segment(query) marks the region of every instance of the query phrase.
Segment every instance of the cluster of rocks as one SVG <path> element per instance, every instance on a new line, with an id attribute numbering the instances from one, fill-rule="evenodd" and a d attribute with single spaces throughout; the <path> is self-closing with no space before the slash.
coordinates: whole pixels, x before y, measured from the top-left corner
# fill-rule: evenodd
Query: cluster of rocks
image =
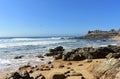
<path id="1" fill-rule="evenodd" d="M 76 76 L 80 76 L 79 79 L 85 79 L 85 78 L 82 73 L 80 73 L 73 70 L 75 69 L 70 69 L 72 70 L 69 70 L 64 73 L 66 77 Z"/>
<path id="2" fill-rule="evenodd" d="M 69 61 L 77 61 L 87 59 L 93 59 L 104 58 L 108 57 L 106 58 L 119 58 L 120 56 L 120 46 L 107 45 L 109 46 L 105 47 L 101 47 L 95 48 L 91 47 L 87 47 L 74 49 L 69 52 L 66 52 L 62 49 L 64 48 L 60 46 L 61 50 L 58 50 L 57 52 L 56 48 L 60 48 L 58 47 L 57 46 L 54 50 L 53 48 L 52 51 L 50 49 L 50 53 L 47 53 L 46 56 L 52 56 L 57 60 L 58 59 L 62 59 L 66 61 L 66 60 Z"/>
<path id="3" fill-rule="evenodd" d="M 49 49 L 49 53 L 46 53 L 45 56 L 54 56 L 60 54 L 62 54 L 64 50 L 65 49 L 61 46 L 59 46 L 53 49 Z"/>
<path id="4" fill-rule="evenodd" d="M 21 55 L 19 56 L 15 56 L 14 59 L 20 59 L 24 57 L 25 56 Z"/>
<path id="5" fill-rule="evenodd" d="M 48 54 L 47 52 L 45 55 L 46 56 L 52 56 L 56 59 L 61 59 L 65 49 L 61 46 L 59 46 L 53 49 L 50 49 Z"/>
<path id="6" fill-rule="evenodd" d="M 95 78 L 98 79 L 120 79 L 120 60 L 118 59 L 117 59 L 112 58 L 107 60 L 102 62 L 97 62 L 93 64 L 91 64 L 91 66 L 89 68 L 90 72 L 92 72 Z"/>
<path id="7" fill-rule="evenodd" d="M 43 75 L 40 73 L 43 71 L 47 71 L 52 70 L 50 69 L 55 67 L 51 64 L 53 63 L 47 63 L 49 64 L 40 65 L 42 66 L 37 66 L 33 67 L 29 65 L 26 65 L 22 67 L 20 67 L 18 72 L 14 72 L 9 74 L 7 74 L 7 77 L 3 79 L 48 79 Z M 59 72 L 56 72 L 50 73 L 49 79 L 69 79 L 67 78 L 74 76 L 72 77 L 77 76 L 79 76 L 79 79 L 85 79 L 85 78 L 82 73 L 77 72 L 73 69 L 70 67 L 69 70 L 66 71 L 62 73 L 58 71 Z M 60 69 L 66 67 L 62 64 L 61 64 L 57 67 Z M 68 66 L 73 64 L 70 62 L 69 61 L 67 65 L 68 65 Z M 34 71 L 36 73 L 37 71 L 37 74 L 34 74 Z"/>
<path id="8" fill-rule="evenodd" d="M 5 78 L 6 79 L 47 79 L 41 74 L 39 74 L 34 77 L 32 77 L 31 78 L 30 73 L 27 72 L 29 71 L 24 71 L 23 74 L 22 74 L 18 72 L 13 72 L 12 74 L 8 74 L 10 75 Z"/>
<path id="9" fill-rule="evenodd" d="M 93 40 L 102 39 L 107 39 L 112 38 L 116 36 L 120 35 L 120 30 L 117 31 L 113 29 L 109 30 L 111 31 L 106 31 L 98 30 L 92 31 L 88 31 L 88 34 L 84 36 L 76 37 L 74 38 L 79 39 L 93 39 L 91 40 L 95 39 Z"/>
<path id="10" fill-rule="evenodd" d="M 22 74 L 21 74 L 17 72 L 15 72 L 11 74 L 7 77 L 4 79 L 33 79 L 33 77 L 30 77 L 29 73 L 26 71 Z"/>

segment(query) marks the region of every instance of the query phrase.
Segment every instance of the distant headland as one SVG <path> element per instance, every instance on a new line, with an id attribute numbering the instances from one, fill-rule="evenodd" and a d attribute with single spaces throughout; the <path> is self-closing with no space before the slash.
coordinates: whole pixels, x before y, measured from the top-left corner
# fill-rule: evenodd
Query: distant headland
<path id="1" fill-rule="evenodd" d="M 92 31 L 88 31 L 88 33 L 84 36 L 74 37 L 77 39 L 85 39 L 96 40 L 100 40 L 98 39 L 103 40 L 107 39 L 106 40 L 108 39 L 112 39 L 116 40 L 119 39 L 120 35 L 120 29 L 118 30 L 112 29 L 108 31 L 96 30 Z"/>

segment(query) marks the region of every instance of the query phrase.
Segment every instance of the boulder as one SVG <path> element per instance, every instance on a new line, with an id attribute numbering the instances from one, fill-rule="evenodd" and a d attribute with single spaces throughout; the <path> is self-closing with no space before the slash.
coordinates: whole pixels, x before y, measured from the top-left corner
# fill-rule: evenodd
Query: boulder
<path id="1" fill-rule="evenodd" d="M 21 76 L 22 76 L 22 79 L 31 79 L 31 78 L 28 72 L 26 71 L 25 70 Z"/>
<path id="2" fill-rule="evenodd" d="M 17 72 L 13 72 L 15 73 L 12 73 L 11 77 L 14 79 L 19 79 L 23 77 Z"/>
<path id="3" fill-rule="evenodd" d="M 68 62 L 67 65 L 72 65 L 72 63 L 70 62 Z"/>
<path id="4" fill-rule="evenodd" d="M 55 60 L 62 59 L 62 54 L 58 54 L 54 56 Z"/>
<path id="5" fill-rule="evenodd" d="M 83 60 L 84 58 L 84 56 L 80 54 L 72 54 L 69 59 L 69 60 L 76 61 Z"/>
<path id="6" fill-rule="evenodd" d="M 59 68 L 64 68 L 65 67 L 62 63 L 61 65 L 60 63 Z"/>
<path id="7" fill-rule="evenodd" d="M 15 56 L 14 59 L 20 59 L 24 57 L 23 55 L 19 56 Z"/>
<path id="8" fill-rule="evenodd" d="M 49 79 L 65 79 L 66 78 L 64 74 L 59 72 L 55 72 L 57 73 L 53 73 L 50 77 Z"/>
<path id="9" fill-rule="evenodd" d="M 36 76 L 35 79 L 47 79 L 41 74 L 40 74 Z"/>
<path id="10" fill-rule="evenodd" d="M 82 74 L 74 71 L 71 71 L 70 74 L 70 76 L 82 76 Z"/>
<path id="11" fill-rule="evenodd" d="M 14 73 L 7 74 L 6 78 L 4 79 L 22 79 L 22 76 L 17 72 L 12 72 Z"/>
<path id="12" fill-rule="evenodd" d="M 25 65 L 21 67 L 19 67 L 19 70 L 23 70 L 27 68 L 35 68 L 30 65 Z"/>
<path id="13" fill-rule="evenodd" d="M 58 54 L 62 54 L 64 50 L 65 49 L 61 46 L 59 46 L 53 49 L 50 49 L 48 54 L 47 52 L 45 55 L 46 56 L 54 56 Z"/>
<path id="14" fill-rule="evenodd" d="M 44 58 L 44 56 L 40 54 L 40 55 L 35 56 L 39 58 Z"/>

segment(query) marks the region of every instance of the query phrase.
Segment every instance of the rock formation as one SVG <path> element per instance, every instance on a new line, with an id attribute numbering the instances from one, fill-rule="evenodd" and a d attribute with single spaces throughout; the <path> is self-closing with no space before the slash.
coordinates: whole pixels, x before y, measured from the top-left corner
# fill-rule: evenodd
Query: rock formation
<path id="1" fill-rule="evenodd" d="M 87 35 L 78 37 L 74 37 L 77 39 L 84 39 L 97 40 L 103 40 L 112 38 L 116 36 L 120 35 L 120 30 L 117 31 L 113 29 L 109 30 L 111 31 L 106 31 L 98 30 L 92 31 L 88 31 Z"/>

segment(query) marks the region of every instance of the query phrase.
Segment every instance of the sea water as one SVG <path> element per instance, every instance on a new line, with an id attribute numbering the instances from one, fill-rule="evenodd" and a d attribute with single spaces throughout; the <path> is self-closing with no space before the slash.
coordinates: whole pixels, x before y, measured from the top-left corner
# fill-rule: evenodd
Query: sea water
<path id="1" fill-rule="evenodd" d="M 62 46 L 67 50 L 69 50 L 80 47 L 97 47 L 109 45 L 116 44 L 116 41 L 108 40 L 107 41 L 95 40 L 94 41 L 82 39 L 67 39 L 70 37 L 13 37 L 9 38 L 0 38 L 0 73 L 5 71 L 12 70 L 17 70 L 20 66 L 25 65 L 28 63 L 32 64 L 30 65 L 35 65 L 39 63 L 44 63 L 50 60 L 52 61 L 54 59 L 45 57 L 43 62 L 42 60 L 41 62 L 41 59 L 37 57 L 36 56 L 40 54 L 44 54 L 49 51 L 50 48 L 54 48 L 58 46 Z M 20 59 L 14 59 L 15 56 L 20 56 L 23 55 L 24 57 Z"/>

